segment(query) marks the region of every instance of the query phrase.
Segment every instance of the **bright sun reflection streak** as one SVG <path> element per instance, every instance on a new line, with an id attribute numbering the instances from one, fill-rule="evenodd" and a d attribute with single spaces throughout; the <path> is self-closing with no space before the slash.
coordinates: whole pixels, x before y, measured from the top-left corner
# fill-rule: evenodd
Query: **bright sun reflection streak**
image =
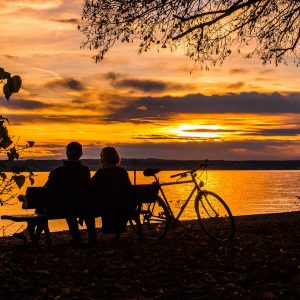
<path id="1" fill-rule="evenodd" d="M 171 130 L 172 133 L 178 136 L 183 137 L 205 138 L 217 138 L 220 136 L 217 131 L 221 127 L 217 125 L 201 125 L 183 124 L 174 129 Z"/>

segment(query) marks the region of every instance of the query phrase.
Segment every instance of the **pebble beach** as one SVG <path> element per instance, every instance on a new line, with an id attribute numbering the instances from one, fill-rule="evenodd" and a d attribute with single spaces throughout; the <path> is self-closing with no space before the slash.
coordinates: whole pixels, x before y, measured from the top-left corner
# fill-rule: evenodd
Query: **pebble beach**
<path id="1" fill-rule="evenodd" d="M 53 247 L 48 250 L 43 239 L 38 248 L 24 246 L 21 240 L 10 237 L 1 237 L 0 242 L 0 278 L 1 282 L 0 299 L 201 299 L 300 299 L 300 212 L 257 215 L 235 217 L 236 233 L 232 241 L 224 243 L 212 241 L 194 221 L 185 222 L 188 228 L 192 227 L 192 230 L 170 230 L 164 239 L 157 241 L 141 241 L 129 228 L 118 243 L 112 236 L 98 232 L 98 246 L 90 247 L 85 245 L 74 247 L 68 244 L 70 238 L 68 232 L 52 232 Z"/>

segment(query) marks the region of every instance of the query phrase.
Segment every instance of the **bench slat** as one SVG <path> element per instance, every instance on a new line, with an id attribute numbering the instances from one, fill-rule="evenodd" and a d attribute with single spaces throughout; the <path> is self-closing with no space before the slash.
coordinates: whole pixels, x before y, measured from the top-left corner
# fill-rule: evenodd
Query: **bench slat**
<path id="1" fill-rule="evenodd" d="M 1 219 L 6 220 L 10 220 L 16 222 L 22 222 L 30 220 L 40 220 L 45 219 L 45 216 L 40 214 L 29 214 L 25 215 L 25 214 L 23 215 L 3 215 L 2 214 Z"/>

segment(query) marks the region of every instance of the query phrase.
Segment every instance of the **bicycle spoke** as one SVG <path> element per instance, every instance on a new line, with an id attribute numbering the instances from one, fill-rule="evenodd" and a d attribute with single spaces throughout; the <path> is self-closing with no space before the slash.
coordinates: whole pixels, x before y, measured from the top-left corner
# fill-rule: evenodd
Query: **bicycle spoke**
<path id="1" fill-rule="evenodd" d="M 195 207 L 197 214 L 199 220 L 203 228 L 208 235 L 217 240 L 224 241 L 231 239 L 234 233 L 234 223 L 232 215 L 229 209 L 224 200 L 214 193 L 206 191 L 198 196 L 195 202 Z"/>
<path id="2" fill-rule="evenodd" d="M 163 201 L 159 198 L 153 203 L 142 203 L 139 212 L 140 227 L 142 236 L 147 239 L 159 239 L 164 237 L 168 229 L 167 209 Z M 138 233 L 137 231 L 134 232 Z"/>

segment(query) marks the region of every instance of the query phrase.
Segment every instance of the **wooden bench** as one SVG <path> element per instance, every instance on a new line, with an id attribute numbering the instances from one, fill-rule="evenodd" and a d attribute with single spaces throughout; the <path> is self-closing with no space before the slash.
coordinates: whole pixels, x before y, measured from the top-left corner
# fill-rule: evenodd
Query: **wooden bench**
<path id="1" fill-rule="evenodd" d="M 27 199 L 23 202 L 22 209 L 35 209 L 38 213 L 28 214 L 6 215 L 2 215 L 1 219 L 6 220 L 10 220 L 14 222 L 23 222 L 39 224 L 41 231 L 44 231 L 46 240 L 47 246 L 51 248 L 51 235 L 48 224 L 48 220 L 65 219 L 70 216 L 80 218 L 87 216 L 100 217 L 100 209 L 97 204 L 92 190 L 59 190 L 55 191 L 47 187 L 27 187 L 25 198 Z M 132 185 L 133 197 L 136 203 L 136 208 L 139 208 L 139 203 L 156 201 L 154 200 L 158 192 L 158 186 L 149 184 L 142 185 Z M 33 231 L 32 233 L 31 231 L 28 242 L 32 243 L 35 238 Z M 138 219 L 138 210 L 132 213 L 132 219 Z"/>
<path id="2" fill-rule="evenodd" d="M 10 220 L 14 222 L 24 222 L 38 224 L 40 229 L 45 232 L 45 236 L 48 248 L 51 246 L 51 236 L 48 224 L 48 220 L 65 219 L 70 216 L 79 218 L 87 215 L 100 216 L 95 214 L 95 207 L 92 202 L 87 190 L 61 190 L 55 191 L 47 187 L 28 187 L 26 191 L 25 200 L 22 206 L 23 209 L 35 209 L 37 213 L 30 214 L 2 215 L 0 219 L 6 220 Z M 29 241 L 30 242 L 34 241 L 35 237 L 34 232 L 30 232 Z"/>

